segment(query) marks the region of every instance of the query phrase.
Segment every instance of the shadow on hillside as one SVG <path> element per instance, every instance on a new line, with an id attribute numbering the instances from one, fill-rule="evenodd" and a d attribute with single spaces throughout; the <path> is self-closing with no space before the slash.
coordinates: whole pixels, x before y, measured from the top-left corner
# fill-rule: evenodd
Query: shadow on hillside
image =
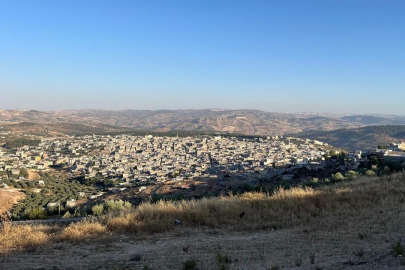
<path id="1" fill-rule="evenodd" d="M 248 172 L 244 171 L 234 172 L 221 172 L 217 174 L 213 174 L 209 169 L 203 173 L 210 176 L 203 177 L 193 177 L 176 180 L 175 178 L 165 183 L 165 193 L 154 195 L 162 199 L 191 199 L 189 198 L 199 199 L 205 197 L 213 197 L 221 195 L 238 194 L 255 191 L 258 192 L 272 193 L 280 188 L 289 188 L 303 185 L 306 181 L 305 178 L 313 178 L 314 172 L 304 169 L 300 177 L 293 176 L 291 180 L 283 180 L 283 176 L 292 176 L 289 168 L 279 168 L 279 170 L 275 175 L 274 172 L 268 173 L 268 171 L 260 172 Z M 324 171 L 317 171 L 315 175 L 323 178 L 330 177 L 330 172 Z M 163 190 L 158 189 L 156 194 Z M 322 185 L 321 181 L 318 185 Z"/>

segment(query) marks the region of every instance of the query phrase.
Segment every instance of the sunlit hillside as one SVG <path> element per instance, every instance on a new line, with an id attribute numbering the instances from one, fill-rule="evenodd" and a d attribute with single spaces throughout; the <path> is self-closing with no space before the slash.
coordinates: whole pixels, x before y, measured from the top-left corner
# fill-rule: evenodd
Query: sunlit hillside
<path id="1" fill-rule="evenodd" d="M 247 266 L 255 266 L 259 269 L 342 269 L 353 266 L 357 269 L 399 269 L 403 263 L 404 247 L 400 239 L 405 236 L 405 172 L 389 176 L 379 177 L 362 177 L 358 179 L 316 189 L 298 188 L 277 191 L 273 195 L 258 193 L 246 193 L 241 195 L 188 201 L 145 203 L 134 209 L 127 204 L 117 207 L 112 203 L 107 209 L 112 209 L 99 217 L 64 227 L 55 225 L 12 225 L 5 222 L 0 232 L 0 253 L 7 254 L 10 265 L 22 269 L 29 263 L 42 264 L 32 260 L 26 261 L 26 250 L 51 261 L 50 250 L 62 250 L 72 259 L 81 257 L 74 250 L 86 250 L 86 264 L 104 265 L 106 269 L 182 269 L 188 263 L 201 269 L 240 269 Z M 153 244 L 164 238 L 167 243 L 167 249 L 160 247 L 159 259 L 155 259 Z M 106 255 L 98 258 L 92 250 Z M 71 260 L 62 260 L 68 266 Z M 172 250 L 178 251 L 174 257 Z M 111 268 L 118 265 L 123 268 Z M 0 266 L 5 264 L 0 260 Z M 383 267 L 390 264 L 390 268 Z"/>

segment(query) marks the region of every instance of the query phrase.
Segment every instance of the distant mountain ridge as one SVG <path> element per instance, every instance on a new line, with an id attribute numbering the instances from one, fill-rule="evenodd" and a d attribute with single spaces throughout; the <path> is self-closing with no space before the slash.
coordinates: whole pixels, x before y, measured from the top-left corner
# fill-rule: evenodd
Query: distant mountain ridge
<path id="1" fill-rule="evenodd" d="M 211 131 L 232 132 L 253 135 L 279 135 L 295 133 L 312 130 L 319 131 L 326 131 L 347 128 L 357 128 L 369 125 L 396 125 L 405 124 L 405 116 L 385 115 L 359 115 L 316 113 L 278 113 L 255 110 L 238 110 L 205 109 L 201 110 L 123 110 L 119 111 L 99 110 L 38 111 L 34 110 L 0 110 L 0 121 L 10 121 L 29 122 L 45 124 L 60 123 L 78 123 L 86 125 L 96 125 L 100 124 L 125 128 L 160 131 L 182 130 L 187 131 Z"/>

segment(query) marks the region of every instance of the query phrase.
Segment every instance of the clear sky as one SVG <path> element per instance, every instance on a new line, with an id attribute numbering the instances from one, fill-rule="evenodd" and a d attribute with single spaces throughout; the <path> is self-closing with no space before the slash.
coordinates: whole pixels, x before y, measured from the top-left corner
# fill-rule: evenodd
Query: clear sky
<path id="1" fill-rule="evenodd" d="M 91 108 L 106 109 L 181 109 L 192 108 L 259 109 L 267 111 L 290 112 L 306 111 L 313 112 L 383 113 L 405 114 L 405 0 L 399 0 L 273 0 L 228 0 L 189 0 L 179 1 L 130 0 L 104 1 L 100 0 L 38 1 L 0 0 L 0 108 L 53 110 Z"/>

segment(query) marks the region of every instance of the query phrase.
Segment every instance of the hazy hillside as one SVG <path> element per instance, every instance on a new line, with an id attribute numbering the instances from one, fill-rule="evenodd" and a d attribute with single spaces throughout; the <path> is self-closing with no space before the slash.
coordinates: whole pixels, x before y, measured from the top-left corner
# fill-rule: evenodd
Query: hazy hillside
<path id="1" fill-rule="evenodd" d="M 77 123 L 65 123 L 59 122 L 51 123 L 47 122 L 43 123 L 22 122 L 20 123 L 5 123 L 1 125 L 0 131 L 7 132 L 14 132 L 14 134 L 22 133 L 35 135 L 46 136 L 57 136 L 72 135 L 93 134 L 97 134 L 109 132 L 122 132 L 128 130 L 127 128 L 113 127 L 113 126 L 98 124 L 93 124 L 85 125 Z"/>
<path id="2" fill-rule="evenodd" d="M 295 133 L 310 130 L 319 130 L 324 131 L 345 128 L 353 128 L 360 127 L 371 124 L 379 123 L 385 119 L 388 124 L 396 121 L 400 124 L 405 121 L 405 117 L 394 116 L 386 116 L 374 117 L 377 119 L 367 121 L 360 117 L 341 114 L 303 113 L 274 113 L 257 110 L 232 110 L 206 109 L 204 110 L 158 110 L 154 111 L 142 110 L 129 110 L 117 111 L 95 110 L 54 111 L 50 112 L 13 110 L 0 110 L 0 121 L 18 121 L 40 123 L 58 123 L 62 122 L 86 124 L 104 124 L 113 126 L 134 128 L 139 129 L 149 129 L 159 131 L 181 130 L 212 131 L 234 132 L 246 134 L 269 135 L 280 135 L 288 133 Z"/>
<path id="3" fill-rule="evenodd" d="M 402 139 L 405 140 L 405 125 L 387 125 L 383 126 L 379 125 L 380 126 L 370 126 L 352 129 L 340 129 L 332 131 L 311 131 L 294 134 L 293 136 L 314 139 L 326 142 L 336 147 L 366 150 L 375 148 L 380 145 L 392 142 L 397 142 Z"/>
<path id="4" fill-rule="evenodd" d="M 304 137 L 328 142 L 334 146 L 353 149 L 369 149 L 379 145 L 405 138 L 405 127 L 400 125 L 405 124 L 405 116 L 389 115 L 357 115 L 310 113 L 273 113 L 256 110 L 231 110 L 208 109 L 204 110 L 125 110 L 121 111 L 91 110 L 56 111 L 51 112 L 12 110 L 0 110 L 0 121 L 4 121 L 1 130 L 5 131 L 10 130 L 16 133 L 21 132 L 39 135 L 69 135 L 126 131 L 137 130 L 163 131 L 228 132 L 251 135 L 275 135 L 292 134 L 298 137 Z"/>
<path id="5" fill-rule="evenodd" d="M 340 119 L 344 120 L 365 125 L 401 125 L 405 124 L 405 117 L 403 116 L 391 115 L 354 115 L 350 116 L 345 116 Z"/>

